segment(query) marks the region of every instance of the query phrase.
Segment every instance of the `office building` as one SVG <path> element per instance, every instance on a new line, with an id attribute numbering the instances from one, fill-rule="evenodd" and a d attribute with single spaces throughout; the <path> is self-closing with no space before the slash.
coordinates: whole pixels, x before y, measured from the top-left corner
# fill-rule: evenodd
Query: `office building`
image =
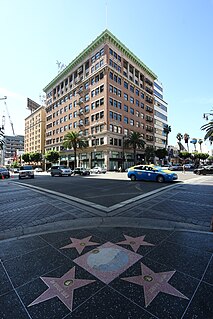
<path id="1" fill-rule="evenodd" d="M 154 145 L 155 149 L 163 148 L 167 148 L 166 141 L 166 135 L 164 131 L 164 127 L 168 125 L 168 116 L 167 114 L 168 110 L 168 106 L 167 102 L 164 101 L 163 92 L 163 85 L 157 80 L 155 80 L 154 83 L 154 123 L 155 141 Z"/>
<path id="2" fill-rule="evenodd" d="M 31 112 L 31 113 L 25 120 L 25 135 L 24 152 L 27 153 L 34 153 L 38 152 L 39 153 L 44 154 L 45 150 L 45 130 L 46 116 L 45 107 L 40 105 L 28 98 L 27 103 L 27 107 Z"/>
<path id="3" fill-rule="evenodd" d="M 68 131 L 78 131 L 88 142 L 88 147 L 78 151 L 78 165 L 86 167 L 101 166 L 106 166 L 109 171 L 121 167 L 125 168 L 130 166 L 134 163 L 133 150 L 125 147 L 125 137 L 134 131 L 140 132 L 147 146 L 154 146 L 154 82 L 157 77 L 151 70 L 109 31 L 106 30 L 98 37 L 63 70 L 43 89 L 46 94 L 46 134 L 45 151 L 53 150 L 61 152 L 60 162 L 73 167 L 74 163 L 74 157 L 73 150 L 64 150 L 63 145 L 63 139 Z M 137 159 L 140 163 L 144 157 L 144 150 L 137 149 Z"/>

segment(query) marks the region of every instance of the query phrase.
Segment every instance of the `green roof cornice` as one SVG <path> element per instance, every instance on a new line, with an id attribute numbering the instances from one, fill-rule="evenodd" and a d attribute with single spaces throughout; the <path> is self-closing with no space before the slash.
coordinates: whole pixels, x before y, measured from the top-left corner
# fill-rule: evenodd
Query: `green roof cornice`
<path id="1" fill-rule="evenodd" d="M 113 44 L 116 47 L 125 55 L 137 65 L 141 68 L 146 72 L 154 79 L 158 78 L 157 77 L 156 74 L 149 69 L 139 58 L 135 55 L 119 40 L 107 29 L 106 29 L 82 52 L 63 70 L 43 89 L 45 93 L 55 85 L 68 74 L 73 68 L 79 64 L 92 52 L 101 44 L 107 41 L 107 40 Z"/>

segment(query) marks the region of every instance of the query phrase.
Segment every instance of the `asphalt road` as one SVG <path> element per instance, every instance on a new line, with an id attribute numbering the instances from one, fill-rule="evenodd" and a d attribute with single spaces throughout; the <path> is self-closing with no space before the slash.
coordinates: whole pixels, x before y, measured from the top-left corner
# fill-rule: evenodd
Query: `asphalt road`
<path id="1" fill-rule="evenodd" d="M 131 199 L 144 194 L 167 187 L 172 184 L 174 185 L 188 179 L 197 178 L 197 176 L 191 172 L 184 174 L 182 172 L 178 173 L 179 177 L 179 180 L 172 183 L 167 183 L 147 182 L 139 181 L 133 182 L 128 179 L 126 173 L 108 172 L 105 174 L 92 174 L 89 176 L 79 176 L 77 175 L 69 177 L 52 177 L 47 173 L 38 173 L 34 179 L 26 179 L 18 180 L 16 175 L 13 180 L 23 184 L 30 185 L 64 194 L 107 207 L 109 207 L 126 200 Z"/>

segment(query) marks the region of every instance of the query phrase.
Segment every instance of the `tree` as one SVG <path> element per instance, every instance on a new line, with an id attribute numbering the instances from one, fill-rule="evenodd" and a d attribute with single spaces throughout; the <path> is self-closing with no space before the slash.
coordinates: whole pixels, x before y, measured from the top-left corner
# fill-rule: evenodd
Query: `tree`
<path id="1" fill-rule="evenodd" d="M 136 164 L 136 150 L 144 148 L 144 147 L 146 143 L 143 139 L 141 133 L 137 132 L 131 132 L 126 138 L 124 143 L 126 147 L 131 148 L 133 149 L 134 159 L 134 164 Z"/>
<path id="2" fill-rule="evenodd" d="M 167 148 L 162 148 L 164 149 L 159 149 L 155 150 L 155 155 L 161 160 L 165 158 L 168 154 L 168 153 L 166 149 Z"/>
<path id="3" fill-rule="evenodd" d="M 191 143 L 195 146 L 194 147 L 195 152 L 196 150 L 197 139 L 195 138 L 191 138 L 193 139 L 189 142 Z"/>
<path id="4" fill-rule="evenodd" d="M 24 153 L 22 156 L 22 160 L 27 163 L 31 162 L 30 161 L 30 153 Z"/>
<path id="5" fill-rule="evenodd" d="M 59 159 L 59 156 L 60 158 L 59 152 L 55 151 L 48 151 L 45 155 L 46 160 L 49 162 L 53 163 L 57 163 Z"/>
<path id="6" fill-rule="evenodd" d="M 187 152 L 183 151 L 185 152 L 180 152 L 179 155 L 180 158 L 185 159 L 190 158 L 191 157 L 191 153 Z"/>
<path id="7" fill-rule="evenodd" d="M 210 139 L 208 140 L 212 141 L 213 139 L 212 140 L 213 136 L 213 120 L 210 121 L 210 122 L 206 124 L 201 127 L 201 130 L 205 130 L 206 132 L 205 137 L 204 135 L 204 140 Z"/>
<path id="8" fill-rule="evenodd" d="M 30 160 L 37 163 L 42 161 L 42 154 L 38 152 L 34 152 L 36 153 L 30 153 Z"/>
<path id="9" fill-rule="evenodd" d="M 166 124 L 163 129 L 164 134 L 165 132 L 166 138 L 166 143 L 165 148 L 167 148 L 168 144 L 168 135 L 171 131 L 171 126 L 170 126 L 167 124 Z"/>
<path id="10" fill-rule="evenodd" d="M 178 133 L 176 137 L 178 141 L 179 149 L 181 152 L 181 140 L 183 139 L 183 135 L 180 133 Z"/>
<path id="11" fill-rule="evenodd" d="M 146 163 L 152 162 L 155 156 L 155 151 L 153 146 L 147 146 L 145 150 L 145 157 Z"/>
<path id="12" fill-rule="evenodd" d="M 203 142 L 203 141 L 204 140 L 200 139 L 199 138 L 198 143 L 200 146 L 200 151 L 202 154 L 202 150 L 201 145 Z"/>
<path id="13" fill-rule="evenodd" d="M 188 144 L 190 136 L 188 135 L 190 134 L 185 133 L 183 137 L 184 140 L 187 145 L 187 149 L 189 153 L 189 144 Z"/>
<path id="14" fill-rule="evenodd" d="M 74 165 L 76 168 L 77 164 L 77 159 L 76 161 L 77 155 L 77 148 L 78 148 L 82 149 L 87 147 L 88 145 L 87 141 L 83 139 L 80 133 L 79 132 L 71 131 L 72 132 L 68 132 L 64 137 L 63 146 L 67 149 L 73 149 L 74 153 Z"/>

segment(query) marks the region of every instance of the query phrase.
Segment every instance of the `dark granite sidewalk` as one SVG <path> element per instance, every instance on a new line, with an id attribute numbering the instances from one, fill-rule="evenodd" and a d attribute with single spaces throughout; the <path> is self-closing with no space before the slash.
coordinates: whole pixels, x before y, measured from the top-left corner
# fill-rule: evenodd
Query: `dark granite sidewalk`
<path id="1" fill-rule="evenodd" d="M 50 233 L 0 242 L 0 318 L 15 319 L 23 319 L 28 318 L 39 319 L 86 318 L 84 319 L 103 318 L 149 319 L 154 318 L 190 319 L 194 318 L 205 319 L 213 319 L 213 233 L 155 229 L 99 227 L 95 228 L 63 231 L 54 233 Z"/>

